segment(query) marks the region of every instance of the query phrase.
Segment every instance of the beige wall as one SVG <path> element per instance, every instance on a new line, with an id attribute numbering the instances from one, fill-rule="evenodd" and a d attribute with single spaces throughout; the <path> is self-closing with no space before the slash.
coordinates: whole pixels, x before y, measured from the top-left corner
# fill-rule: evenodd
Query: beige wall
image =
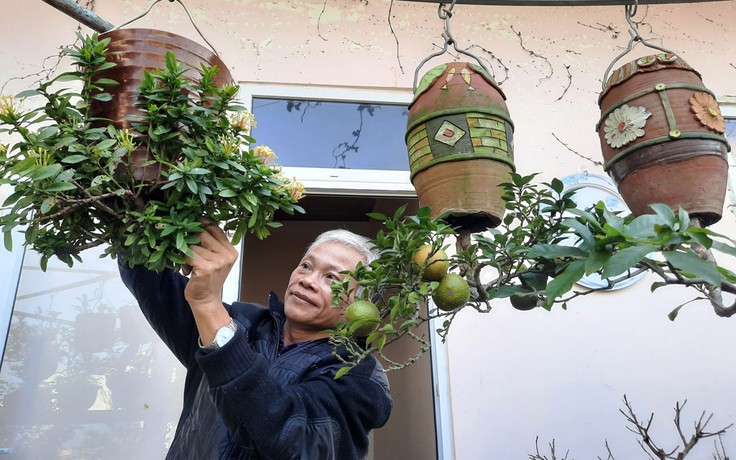
<path id="1" fill-rule="evenodd" d="M 623 291 L 591 296 L 576 301 L 568 311 L 517 312 L 500 303 L 489 316 L 463 311 L 449 338 L 449 352 L 456 459 L 520 459 L 533 449 L 535 435 L 543 444 L 557 437 L 557 444 L 578 458 L 605 457 L 603 443 L 607 438 L 619 459 L 641 456 L 618 411 L 622 394 L 627 393 L 645 417 L 654 410 L 668 434 L 674 401 L 687 398 L 691 418 L 703 410 L 717 412 L 712 423 L 719 427 L 736 421 L 736 399 L 726 388 L 736 379 L 731 363 L 722 360 L 720 351 L 733 349 L 733 320 L 716 319 L 706 305 L 687 308 L 674 324 L 664 317 L 669 308 L 692 297 L 677 290 L 650 295 L 645 281 Z M 506 96 L 515 127 L 516 168 L 523 173 L 541 172 L 542 179 L 582 172 L 601 174 L 599 142 L 594 128 L 599 116 L 597 99 L 605 69 L 629 41 L 623 7 L 511 7 L 455 5 L 451 28 L 459 45 L 488 60 Z M 206 38 L 216 47 L 238 81 L 352 86 L 411 89 L 417 64 L 441 45 L 442 22 L 437 18 L 437 5 L 390 0 L 293 0 L 289 1 L 187 0 L 186 4 Z M 736 97 L 736 1 L 640 7 L 637 20 L 646 17 L 641 34 L 675 51 L 702 74 L 705 84 L 720 97 Z M 44 66 L 52 65 L 59 46 L 73 41 L 76 23 L 38 0 L 27 0 L 3 15 L 0 36 L 0 80 L 10 93 L 24 88 Z M 180 4 L 163 2 L 136 25 L 166 29 L 198 39 Z M 145 0 L 123 0 L 114 2 L 96 2 L 96 12 L 109 21 L 117 24 L 145 10 Z M 734 235 L 734 215 L 728 212 L 717 228 Z M 639 44 L 629 59 L 651 52 Z M 443 62 L 446 56 L 430 61 L 429 66 Z M 736 451 L 733 434 L 726 442 Z M 670 436 L 665 444 L 678 442 Z"/>

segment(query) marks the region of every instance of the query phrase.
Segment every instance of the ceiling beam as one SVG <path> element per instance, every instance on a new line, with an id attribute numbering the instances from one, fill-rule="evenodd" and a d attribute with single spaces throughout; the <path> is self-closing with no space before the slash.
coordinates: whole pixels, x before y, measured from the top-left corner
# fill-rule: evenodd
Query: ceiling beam
<path id="1" fill-rule="evenodd" d="M 101 33 L 113 29 L 114 25 L 101 18 L 93 12 L 85 8 L 71 0 L 42 0 L 46 3 L 52 6 L 58 10 L 64 13 L 95 31 Z"/>
<path id="2" fill-rule="evenodd" d="M 486 5 L 505 6 L 607 6 L 618 5 L 622 6 L 635 4 L 635 0 L 456 0 L 456 4 Z M 638 5 L 659 4 L 694 3 L 699 3 L 719 1 L 730 1 L 728 0 L 639 0 Z M 438 4 L 442 3 L 449 5 L 453 1 L 429 0 L 400 0 L 407 2 L 433 3 Z"/>

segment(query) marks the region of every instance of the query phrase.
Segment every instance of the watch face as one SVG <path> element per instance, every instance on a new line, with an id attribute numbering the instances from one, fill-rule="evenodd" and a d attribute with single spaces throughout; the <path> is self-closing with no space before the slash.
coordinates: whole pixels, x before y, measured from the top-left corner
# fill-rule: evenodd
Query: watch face
<path id="1" fill-rule="evenodd" d="M 234 331 L 228 327 L 221 327 L 217 332 L 215 338 L 215 342 L 219 348 L 223 346 L 234 336 Z"/>

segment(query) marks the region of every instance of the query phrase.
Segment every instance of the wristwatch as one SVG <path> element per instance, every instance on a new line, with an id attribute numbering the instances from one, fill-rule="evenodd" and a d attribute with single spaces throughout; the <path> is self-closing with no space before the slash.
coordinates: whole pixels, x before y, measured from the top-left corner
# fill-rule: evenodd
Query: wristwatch
<path id="1" fill-rule="evenodd" d="M 201 339 L 202 338 L 198 339 L 199 346 L 202 351 L 207 352 L 213 351 L 219 349 L 231 340 L 237 330 L 237 326 L 231 318 L 228 324 L 219 328 L 216 333 L 214 340 L 211 344 L 206 346 L 202 344 Z"/>

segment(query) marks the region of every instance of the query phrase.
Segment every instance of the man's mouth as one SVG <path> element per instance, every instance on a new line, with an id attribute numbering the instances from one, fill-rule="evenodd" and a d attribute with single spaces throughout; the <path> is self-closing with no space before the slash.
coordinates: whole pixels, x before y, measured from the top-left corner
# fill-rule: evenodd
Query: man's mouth
<path id="1" fill-rule="evenodd" d="M 309 297 L 305 295 L 295 291 L 291 291 L 291 295 L 303 303 L 306 303 L 313 306 L 316 306 L 316 303 L 312 301 Z"/>

